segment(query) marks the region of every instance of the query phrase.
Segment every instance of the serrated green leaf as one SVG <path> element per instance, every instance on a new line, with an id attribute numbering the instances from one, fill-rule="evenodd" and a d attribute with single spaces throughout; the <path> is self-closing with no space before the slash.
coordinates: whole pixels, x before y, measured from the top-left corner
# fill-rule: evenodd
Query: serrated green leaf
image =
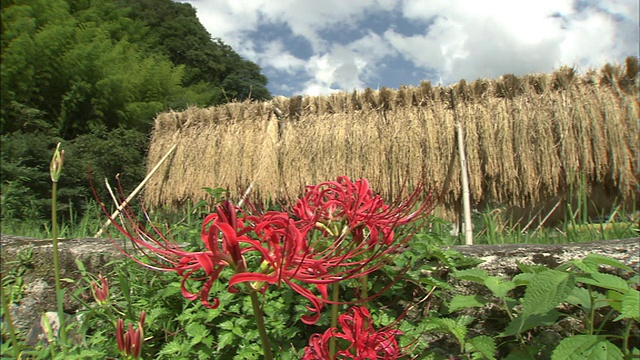
<path id="1" fill-rule="evenodd" d="M 177 341 L 178 340 L 173 340 L 173 341 L 166 343 L 162 348 L 158 354 L 161 355 L 171 355 L 178 356 L 182 354 L 183 352 L 183 344 Z"/>
<path id="2" fill-rule="evenodd" d="M 522 274 L 515 275 L 512 279 L 512 280 L 517 286 L 524 285 L 528 285 L 535 275 L 537 273 L 520 273 Z"/>
<path id="3" fill-rule="evenodd" d="M 597 264 L 590 263 L 586 263 L 581 259 L 575 259 L 561 265 L 558 268 L 558 270 L 564 271 L 569 265 L 573 265 L 578 269 L 585 273 L 590 274 L 599 272 Z"/>
<path id="4" fill-rule="evenodd" d="M 536 275 L 526 289 L 524 297 L 522 299 L 522 316 L 526 318 L 532 315 L 539 314 L 545 314 L 552 309 L 559 305 L 571 292 L 574 286 L 573 277 L 568 273 L 555 270 L 547 270 Z"/>
<path id="5" fill-rule="evenodd" d="M 595 266 L 597 270 L 598 265 L 605 265 L 610 266 L 621 269 L 627 271 L 633 271 L 629 266 L 623 264 L 619 261 L 610 257 L 604 255 L 598 254 L 589 254 L 583 259 L 583 263 Z"/>
<path id="6" fill-rule="evenodd" d="M 575 280 L 578 282 L 595 286 L 600 287 L 606 289 L 618 291 L 622 293 L 626 293 L 630 288 L 626 281 L 620 277 L 615 275 L 608 274 L 602 273 L 592 273 L 587 275 L 581 276 L 576 276 Z"/>
<path id="7" fill-rule="evenodd" d="M 616 291 L 608 290 L 606 293 L 606 297 L 609 301 L 608 300 L 608 305 L 612 307 L 615 311 L 622 312 L 622 295 L 621 293 Z"/>
<path id="8" fill-rule="evenodd" d="M 451 290 L 454 288 L 447 282 L 430 276 L 428 277 L 424 277 L 420 278 L 420 284 L 426 286 L 431 286 L 436 287 L 440 289 L 447 290 Z"/>
<path id="9" fill-rule="evenodd" d="M 491 337 L 482 335 L 484 336 L 478 336 L 473 338 L 469 340 L 468 345 L 469 343 L 474 351 L 481 353 L 484 359 L 495 360 L 496 346 L 495 342 Z"/>
<path id="10" fill-rule="evenodd" d="M 179 283 L 168 283 L 162 290 L 162 296 L 165 297 L 169 297 L 177 294 L 181 292 Z"/>
<path id="11" fill-rule="evenodd" d="M 632 319 L 636 321 L 640 321 L 640 292 L 634 289 L 630 289 L 629 291 L 622 296 L 621 310 L 621 314 L 614 320 L 617 321 L 624 319 Z"/>
<path id="12" fill-rule="evenodd" d="M 586 288 L 578 287 L 574 287 L 569 295 L 566 299 L 567 302 L 572 305 L 584 307 L 589 307 L 591 300 L 589 292 Z"/>
<path id="13" fill-rule="evenodd" d="M 456 271 L 453 274 L 454 277 L 461 280 L 465 280 L 483 284 L 484 280 L 489 277 L 488 273 L 484 270 L 476 268 L 471 268 L 473 269 L 468 269 Z"/>
<path id="14" fill-rule="evenodd" d="M 491 276 L 484 280 L 484 285 L 491 290 L 494 295 L 499 298 L 503 298 L 506 296 L 507 292 L 515 288 L 516 284 L 512 281 L 509 280 L 505 281 L 498 277 Z"/>
<path id="15" fill-rule="evenodd" d="M 534 264 L 530 265 L 531 264 L 525 264 L 518 262 L 516 262 L 518 268 L 525 274 L 534 274 L 542 272 L 548 270 L 548 268 L 542 265 L 538 265 Z"/>
<path id="16" fill-rule="evenodd" d="M 546 326 L 550 325 L 555 324 L 561 313 L 556 310 L 551 310 L 545 314 L 538 314 L 525 317 L 522 316 L 514 318 L 508 325 L 503 332 L 499 335 L 500 337 L 513 336 L 538 326 Z"/>
<path id="17" fill-rule="evenodd" d="M 607 340 L 604 336 L 586 335 L 577 335 L 562 340 L 552 353 L 551 360 L 622 360 L 624 356 L 618 347 Z"/>
<path id="18" fill-rule="evenodd" d="M 447 318 L 433 318 L 428 324 L 426 328 L 429 330 L 443 332 L 453 335 L 457 339 L 460 344 L 464 344 L 467 332 L 466 325 L 459 324 L 456 320 Z"/>
<path id="19" fill-rule="evenodd" d="M 217 350 L 219 351 L 232 343 L 234 339 L 235 335 L 231 332 L 226 332 L 226 331 L 219 334 L 218 339 Z"/>
<path id="20" fill-rule="evenodd" d="M 482 297 L 478 295 L 455 295 L 451 300 L 449 306 L 449 312 L 453 312 L 460 309 L 475 307 L 480 307 L 484 306 L 488 301 Z"/>
<path id="21" fill-rule="evenodd" d="M 192 338 L 190 342 L 191 346 L 201 343 L 204 338 L 209 335 L 208 331 L 204 325 L 199 323 L 191 323 L 186 326 L 185 330 L 190 337 Z"/>
<path id="22" fill-rule="evenodd" d="M 233 322 L 230 319 L 219 324 L 218 327 L 225 330 L 231 331 L 234 327 L 235 326 Z"/>

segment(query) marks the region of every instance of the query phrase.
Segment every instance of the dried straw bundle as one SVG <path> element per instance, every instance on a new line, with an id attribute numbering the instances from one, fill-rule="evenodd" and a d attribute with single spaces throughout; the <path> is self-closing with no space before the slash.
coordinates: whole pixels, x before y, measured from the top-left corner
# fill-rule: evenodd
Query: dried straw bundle
<path id="1" fill-rule="evenodd" d="M 386 88 L 318 97 L 277 98 L 263 103 L 234 103 L 207 109 L 190 108 L 182 112 L 167 112 L 157 116 L 148 156 L 149 168 L 153 167 L 173 144 L 178 144 L 175 152 L 148 184 L 145 193 L 147 203 L 153 207 L 179 207 L 188 199 L 195 201 L 206 197 L 203 187 L 227 187 L 239 198 L 241 189 L 254 184 L 253 198 L 263 201 L 300 194 L 305 185 L 331 179 L 343 174 L 355 178 L 366 177 L 383 196 L 394 199 L 403 188 L 417 184 L 422 179 L 435 190 L 444 189 L 448 174 L 453 176 L 442 201 L 446 208 L 454 208 L 461 195 L 459 162 L 451 160 L 457 153 L 454 122 L 450 92 L 456 97 L 456 111 L 465 129 L 465 142 L 473 204 L 535 205 L 566 193 L 570 185 L 585 178 L 589 190 L 636 201 L 639 181 L 638 158 L 638 120 L 639 116 L 637 61 L 634 57 L 624 68 L 608 66 L 599 75 L 592 72 L 580 77 L 571 69 L 564 68 L 552 74 L 535 74 L 521 77 L 506 75 L 496 80 L 479 80 L 469 84 L 463 81 L 449 87 L 433 87 L 426 81 L 418 87 L 402 87 L 395 91 Z"/>

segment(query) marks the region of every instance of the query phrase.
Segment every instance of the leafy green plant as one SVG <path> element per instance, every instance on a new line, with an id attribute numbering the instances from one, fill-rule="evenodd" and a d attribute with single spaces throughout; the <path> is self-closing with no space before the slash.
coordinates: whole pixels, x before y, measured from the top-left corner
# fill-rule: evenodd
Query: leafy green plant
<path id="1" fill-rule="evenodd" d="M 22 298 L 23 286 L 24 288 L 23 276 L 27 271 L 33 267 L 33 247 L 28 247 L 18 251 L 16 254 L 16 259 L 7 261 L 4 267 L 9 270 L 2 276 L 2 283 L 1 285 L 6 292 L 5 295 L 10 303 L 17 302 Z"/>
<path id="2" fill-rule="evenodd" d="M 631 329 L 638 328 L 639 294 L 635 287 L 638 281 L 638 273 L 627 279 L 602 271 L 602 267 L 614 268 L 625 272 L 632 272 L 631 268 L 612 258 L 592 253 L 585 258 L 568 261 L 555 269 L 519 264 L 522 273 L 510 279 L 491 275 L 480 269 L 459 270 L 454 273 L 454 278 L 480 284 L 490 290 L 492 297 L 455 294 L 448 305 L 450 312 L 476 307 L 496 306 L 510 319 L 496 339 L 503 339 L 499 347 L 511 348 L 512 356 L 533 356 L 544 349 L 553 351 L 550 359 L 588 358 L 592 356 L 596 358 L 621 359 L 628 357 L 637 349 L 631 340 Z M 580 325 L 575 332 L 555 344 L 526 340 L 541 333 L 540 329 L 556 325 L 572 317 Z M 460 315 L 464 321 L 436 320 L 434 329 L 452 333 L 464 349 L 464 327 L 471 322 L 466 315 Z M 523 297 L 515 296 L 519 287 L 525 288 Z M 580 311 L 572 313 L 565 311 L 567 306 L 576 308 Z M 616 327 L 614 323 L 623 324 Z"/>

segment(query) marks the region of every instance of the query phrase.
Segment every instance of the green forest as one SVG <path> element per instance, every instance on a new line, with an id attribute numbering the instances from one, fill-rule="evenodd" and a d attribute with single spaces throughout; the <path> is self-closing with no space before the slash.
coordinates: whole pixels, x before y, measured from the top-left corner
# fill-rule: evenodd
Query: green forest
<path id="1" fill-rule="evenodd" d="M 171 109 L 179 111 L 189 106 L 212 106 L 235 100 L 267 100 L 272 97 L 266 87 L 267 81 L 258 65 L 243 58 L 221 40 L 208 33 L 196 16 L 196 11 L 191 5 L 167 0 L 2 0 L 1 127 L 1 202 L 2 220 L 46 219 L 50 211 L 51 184 L 49 177 L 49 163 L 56 144 L 60 141 L 65 152 L 65 166 L 60 180 L 59 205 L 61 215 L 68 214 L 69 206 L 80 212 L 92 198 L 90 177 L 101 185 L 104 178 L 112 180 L 119 173 L 124 191 L 133 189 L 145 176 L 145 159 L 149 136 L 156 114 Z M 107 196 L 103 186 L 96 186 L 101 196 Z"/>

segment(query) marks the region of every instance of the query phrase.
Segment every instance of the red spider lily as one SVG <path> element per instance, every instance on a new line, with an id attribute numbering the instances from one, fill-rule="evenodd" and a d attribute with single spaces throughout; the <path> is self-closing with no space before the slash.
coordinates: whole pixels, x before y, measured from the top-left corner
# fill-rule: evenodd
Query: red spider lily
<path id="1" fill-rule="evenodd" d="M 109 287 L 108 280 L 101 275 L 98 275 L 98 280 L 100 285 L 92 280 L 91 287 L 94 298 L 99 304 L 103 304 L 107 302 L 109 297 Z"/>
<path id="2" fill-rule="evenodd" d="M 368 231 L 368 242 L 384 241 L 387 245 L 393 241 L 393 227 L 404 225 L 429 213 L 433 208 L 434 203 L 431 199 L 431 194 L 414 210 L 419 201 L 423 186 L 418 187 L 408 198 L 393 204 L 387 205 L 379 195 L 374 195 L 366 179 L 360 179 L 354 182 L 345 176 L 339 176 L 336 181 L 330 181 L 307 187 L 304 195 L 295 205 L 292 210 L 294 215 L 309 225 L 319 227 L 325 230 L 330 230 L 333 224 L 345 223 L 344 231 L 351 233 L 355 241 L 361 242 L 365 236 L 364 229 Z M 332 233 L 336 236 L 341 234 Z"/>
<path id="3" fill-rule="evenodd" d="M 116 326 L 116 341 L 121 354 L 126 358 L 135 359 L 140 358 L 141 351 L 144 340 L 143 331 L 144 321 L 147 313 L 143 310 L 141 313 L 138 323 L 137 329 L 133 329 L 133 324 L 129 323 L 127 331 L 125 333 L 124 322 L 122 319 L 118 319 Z"/>
<path id="4" fill-rule="evenodd" d="M 150 263 L 142 261 L 127 252 L 114 242 L 115 246 L 122 252 L 138 264 L 158 271 L 173 271 L 182 277 L 181 286 L 182 295 L 189 300 L 199 299 L 206 308 L 217 308 L 220 302 L 217 298 L 210 302 L 209 295 L 213 284 L 218 278 L 223 269 L 228 266 L 237 271 L 244 271 L 246 266 L 242 255 L 247 249 L 240 249 L 240 243 L 244 242 L 255 245 L 260 243 L 242 235 L 244 229 L 241 221 L 237 219 L 235 207 L 229 202 L 225 201 L 217 208 L 217 212 L 207 216 L 203 222 L 201 230 L 201 238 L 206 250 L 194 252 L 186 251 L 172 241 L 168 240 L 160 230 L 149 219 L 148 213 L 143 213 L 151 226 L 151 230 L 147 230 L 144 225 L 140 223 L 128 207 L 123 207 L 123 213 L 127 221 L 126 225 L 113 221 L 114 226 L 126 237 L 131 240 L 136 248 Z M 187 280 L 203 281 L 200 289 L 194 292 L 187 289 Z M 107 210 L 103 207 L 104 214 L 109 214 Z"/>
<path id="5" fill-rule="evenodd" d="M 372 326 L 373 321 L 368 310 L 363 307 L 353 307 L 338 317 L 339 328 L 330 328 L 322 334 L 313 334 L 303 356 L 303 360 L 328 360 L 337 359 L 370 360 L 380 359 L 391 360 L 405 356 L 399 347 L 395 337 L 403 333 L 399 330 L 387 327 L 377 330 Z M 338 350 L 334 359 L 329 354 L 329 343 L 332 336 L 349 344 L 346 348 Z"/>
<path id="6" fill-rule="evenodd" d="M 314 305 L 308 309 L 314 314 L 302 317 L 303 323 L 314 324 L 319 317 L 319 311 L 327 301 L 327 285 L 348 279 L 360 278 L 380 268 L 392 260 L 392 256 L 410 237 L 393 238 L 394 228 L 419 218 L 432 209 L 432 203 L 428 198 L 415 211 L 411 212 L 418 199 L 417 191 L 399 206 L 393 209 L 386 205 L 379 196 L 373 196 L 367 181 L 363 179 L 353 183 L 346 177 L 339 177 L 337 181 L 308 187 L 305 196 L 296 203 L 292 211 L 299 220 L 295 221 L 286 213 L 274 212 L 247 218 L 254 224 L 253 231 L 262 242 L 263 247 L 255 247 L 261 254 L 265 265 L 261 273 L 237 273 L 229 281 L 230 286 L 243 282 L 259 282 L 279 285 L 283 282 L 308 299 Z M 311 230 L 319 228 L 323 236 L 313 238 Z M 314 285 L 319 296 L 303 285 Z M 335 228 L 336 224 L 344 226 L 342 230 Z"/>
<path id="7" fill-rule="evenodd" d="M 279 284 L 283 282 L 310 301 L 313 306 L 307 308 L 314 314 L 302 316 L 302 321 L 308 324 L 313 324 L 318 320 L 323 303 L 327 298 L 327 286 L 321 282 L 314 282 L 313 279 L 317 279 L 319 275 L 327 275 L 331 262 L 327 261 L 303 262 L 309 255 L 306 233 L 298 229 L 294 220 L 285 213 L 279 212 L 270 212 L 259 217 L 249 217 L 249 221 L 255 221 L 254 231 L 258 238 L 262 240 L 261 244 L 252 248 L 261 253 L 263 261 L 260 272 L 249 272 L 237 273 L 230 278 L 229 283 L 230 288 L 237 284 L 244 282 L 250 282 L 257 283 L 256 290 L 264 290 L 268 284 Z M 321 296 L 316 295 L 310 290 L 293 281 L 294 279 L 301 281 L 308 280 L 307 283 L 314 283 Z"/>

